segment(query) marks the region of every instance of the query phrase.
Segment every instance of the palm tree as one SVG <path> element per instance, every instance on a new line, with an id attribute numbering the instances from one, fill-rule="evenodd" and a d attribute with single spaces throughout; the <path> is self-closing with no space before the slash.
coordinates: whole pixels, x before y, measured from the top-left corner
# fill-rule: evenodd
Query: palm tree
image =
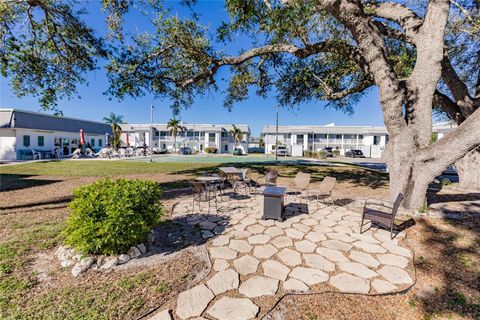
<path id="1" fill-rule="evenodd" d="M 176 151 L 176 140 L 178 132 L 179 131 L 183 132 L 184 131 L 187 129 L 185 127 L 181 125 L 179 120 L 175 118 L 173 118 L 169 120 L 167 124 L 167 129 L 170 129 L 170 133 L 174 136 L 174 151 Z"/>
<path id="2" fill-rule="evenodd" d="M 232 126 L 233 127 L 230 131 L 229 129 L 229 133 L 233 138 L 235 142 L 235 149 L 237 146 L 237 144 L 241 142 L 243 138 L 243 133 L 240 128 L 236 127 L 233 123 Z"/>
<path id="3" fill-rule="evenodd" d="M 109 116 L 103 118 L 103 121 L 108 124 L 111 125 L 112 131 L 112 137 L 111 139 L 113 148 L 116 149 L 120 146 L 120 138 L 122 131 L 122 130 L 119 124 L 121 124 L 125 122 L 123 120 L 124 116 L 122 115 L 116 115 L 115 113 L 111 112 Z"/>

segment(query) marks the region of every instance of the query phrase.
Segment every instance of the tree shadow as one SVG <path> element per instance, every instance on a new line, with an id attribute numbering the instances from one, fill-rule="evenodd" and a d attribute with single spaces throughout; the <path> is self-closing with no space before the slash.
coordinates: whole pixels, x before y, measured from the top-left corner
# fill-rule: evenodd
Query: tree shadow
<path id="1" fill-rule="evenodd" d="M 185 215 L 174 217 L 161 223 L 152 231 L 153 235 L 151 242 L 150 251 L 147 256 L 158 254 L 170 254 L 192 246 L 199 246 L 204 244 L 209 240 L 223 233 L 230 223 L 230 217 L 223 215 L 219 215 L 207 213 L 194 213 Z"/>
<path id="2" fill-rule="evenodd" d="M 35 179 L 29 178 L 36 175 L 14 174 L 0 174 L 0 192 L 17 190 L 29 188 L 46 185 L 58 182 L 63 180 L 43 179 Z"/>
<path id="3" fill-rule="evenodd" d="M 327 176 L 335 177 L 338 182 L 346 182 L 361 186 L 365 186 L 375 189 L 388 186 L 388 174 L 376 170 L 372 170 L 357 166 L 329 166 L 313 163 L 306 161 L 294 161 L 296 162 L 267 163 L 263 162 L 259 163 L 254 162 L 250 163 L 224 163 L 217 165 L 189 169 L 175 172 L 170 174 L 195 175 L 201 175 L 205 173 L 218 173 L 220 167 L 233 166 L 239 168 L 248 168 L 264 176 L 268 171 L 273 170 L 279 171 L 279 178 L 293 179 L 297 173 L 301 171 L 310 174 L 312 183 L 321 182 Z"/>
<path id="4" fill-rule="evenodd" d="M 423 219 L 417 220 L 425 235 L 421 240 L 428 250 L 424 255 L 416 255 L 415 264 L 419 274 L 419 278 L 423 288 L 428 289 L 416 294 L 416 300 L 421 301 L 421 306 L 426 314 L 433 317 L 442 314 L 447 314 L 453 312 L 463 317 L 475 319 L 480 319 L 480 270 L 478 266 L 480 262 L 480 235 L 478 231 L 480 226 L 480 218 L 466 218 L 462 219 L 446 219 L 442 220 L 443 227 L 433 220 Z M 434 287 L 428 287 L 431 281 Z M 434 275 L 434 280 L 430 277 Z"/>

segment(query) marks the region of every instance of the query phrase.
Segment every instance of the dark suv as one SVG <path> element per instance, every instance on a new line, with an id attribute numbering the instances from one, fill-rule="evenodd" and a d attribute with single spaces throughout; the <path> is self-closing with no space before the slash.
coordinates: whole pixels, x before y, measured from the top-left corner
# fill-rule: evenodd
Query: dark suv
<path id="1" fill-rule="evenodd" d="M 181 147 L 180 149 L 179 147 L 178 153 L 184 155 L 189 155 L 193 153 L 191 148 L 189 147 Z"/>
<path id="2" fill-rule="evenodd" d="M 352 150 L 348 150 L 345 154 L 346 157 L 359 158 L 365 158 L 365 157 L 362 151 L 357 149 L 350 149 Z"/>

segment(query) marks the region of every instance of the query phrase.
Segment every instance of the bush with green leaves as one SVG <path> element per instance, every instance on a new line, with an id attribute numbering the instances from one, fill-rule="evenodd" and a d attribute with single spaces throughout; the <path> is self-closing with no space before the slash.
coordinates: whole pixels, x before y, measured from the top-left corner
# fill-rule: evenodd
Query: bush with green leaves
<path id="1" fill-rule="evenodd" d="M 327 157 L 327 151 L 323 150 L 322 150 L 318 152 L 318 157 L 321 159 L 326 159 Z"/>
<path id="2" fill-rule="evenodd" d="M 207 147 L 203 150 L 207 153 L 217 153 L 217 148 L 215 147 Z"/>
<path id="3" fill-rule="evenodd" d="M 332 152 L 334 156 L 339 156 L 340 154 L 340 150 L 333 150 Z"/>
<path id="4" fill-rule="evenodd" d="M 152 181 L 119 179 L 115 180 L 106 178 L 98 180 L 94 183 L 80 187 L 74 190 L 74 197 L 70 205 L 71 213 L 67 220 L 67 225 L 64 231 L 65 243 L 83 253 L 98 254 L 114 254 L 125 253 L 132 246 L 144 242 L 150 230 L 158 224 L 163 214 L 163 208 L 160 200 L 162 192 L 157 183 Z"/>

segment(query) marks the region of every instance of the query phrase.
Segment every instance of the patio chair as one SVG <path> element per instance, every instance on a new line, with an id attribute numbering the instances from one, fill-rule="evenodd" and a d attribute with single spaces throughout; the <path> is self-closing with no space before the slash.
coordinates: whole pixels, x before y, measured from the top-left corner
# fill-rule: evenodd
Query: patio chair
<path id="1" fill-rule="evenodd" d="M 243 169 L 242 172 L 242 176 L 232 176 L 233 188 L 235 193 L 236 193 L 238 188 L 243 188 L 247 194 L 247 190 L 250 191 L 252 183 L 250 179 L 249 180 L 250 170 L 248 169 Z"/>
<path id="2" fill-rule="evenodd" d="M 326 198 L 330 198 L 332 204 L 335 209 L 335 203 L 332 194 L 336 181 L 336 178 L 328 176 L 323 179 L 323 180 L 317 188 L 308 191 L 309 195 L 309 196 L 313 196 L 316 197 L 317 203 L 317 208 L 318 210 L 318 205 L 321 197 L 322 201 Z"/>
<path id="3" fill-rule="evenodd" d="M 398 211 L 400 205 L 403 200 L 404 196 L 402 193 L 399 193 L 393 205 L 391 202 L 387 204 L 383 201 L 382 202 L 371 200 L 366 200 L 364 206 L 360 228 L 360 233 L 361 235 L 364 224 L 364 220 L 370 220 L 372 224 L 389 229 L 390 229 L 390 236 L 393 240 L 393 231 L 394 227 L 398 227 L 395 224 L 395 218 Z M 368 207 L 374 204 L 375 208 Z"/>
<path id="4" fill-rule="evenodd" d="M 300 197 L 301 200 L 302 196 L 305 191 L 307 193 L 307 197 L 308 199 L 308 187 L 310 183 L 311 177 L 311 175 L 307 173 L 299 172 L 298 172 L 293 181 L 293 185 L 289 188 L 290 190 L 291 191 L 295 193 L 295 198 Z"/>
<path id="5" fill-rule="evenodd" d="M 265 186 L 276 186 L 277 182 L 278 175 L 278 171 L 274 170 L 268 171 L 265 177 Z"/>
<path id="6" fill-rule="evenodd" d="M 215 204 L 216 210 L 218 210 L 218 206 L 215 189 L 208 188 L 207 184 L 205 182 L 199 181 L 190 181 L 190 186 L 192 187 L 192 191 L 194 192 L 193 196 L 192 211 L 193 213 L 195 207 L 195 203 L 198 203 L 199 210 L 201 211 L 201 208 L 200 203 L 205 202 L 209 203 L 208 204 L 208 211 L 210 211 L 210 202 L 214 200 Z"/>
<path id="7" fill-rule="evenodd" d="M 41 156 L 41 153 L 32 148 L 30 148 L 32 152 L 33 160 L 39 159 L 43 158 Z"/>

